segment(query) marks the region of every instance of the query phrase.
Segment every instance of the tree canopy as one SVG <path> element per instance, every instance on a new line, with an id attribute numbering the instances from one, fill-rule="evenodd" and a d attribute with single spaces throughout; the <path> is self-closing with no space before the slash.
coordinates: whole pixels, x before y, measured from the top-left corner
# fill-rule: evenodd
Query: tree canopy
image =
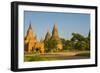
<path id="1" fill-rule="evenodd" d="M 63 50 L 90 50 L 90 32 L 87 37 L 84 36 L 78 33 L 72 33 L 72 38 L 68 40 L 64 39 L 65 38 L 60 38 L 63 46 Z M 57 51 L 57 43 L 59 43 L 55 40 L 48 40 L 45 44 L 46 51 L 48 51 L 48 52 L 52 50 L 55 51 Z"/>

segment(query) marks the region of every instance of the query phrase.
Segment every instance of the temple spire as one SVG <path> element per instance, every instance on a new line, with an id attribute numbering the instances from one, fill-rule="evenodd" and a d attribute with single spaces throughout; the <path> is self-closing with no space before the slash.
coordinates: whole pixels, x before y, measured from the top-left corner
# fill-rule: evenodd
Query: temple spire
<path id="1" fill-rule="evenodd" d="M 32 29 L 32 24 L 30 20 L 29 30 L 30 29 Z"/>
<path id="2" fill-rule="evenodd" d="M 52 30 L 52 35 L 51 39 L 57 39 L 58 40 L 59 39 L 58 28 L 56 24 L 54 24 L 53 31 Z"/>
<path id="3" fill-rule="evenodd" d="M 54 25 L 54 30 L 58 30 L 56 23 Z"/>
<path id="4" fill-rule="evenodd" d="M 47 31 L 44 42 L 48 41 L 49 39 L 50 41 L 51 35 L 49 31 Z"/>

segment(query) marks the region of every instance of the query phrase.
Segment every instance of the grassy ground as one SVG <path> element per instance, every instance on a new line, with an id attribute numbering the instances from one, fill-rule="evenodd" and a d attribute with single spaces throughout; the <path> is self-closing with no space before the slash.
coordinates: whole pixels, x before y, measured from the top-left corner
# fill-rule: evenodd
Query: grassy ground
<path id="1" fill-rule="evenodd" d="M 38 61 L 45 61 L 58 60 L 72 59 L 79 59 L 86 58 L 90 58 L 90 51 L 65 51 L 61 52 L 50 53 L 40 54 L 36 54 L 38 55 L 32 54 L 25 54 L 24 56 L 24 60 L 25 62 Z"/>
<path id="2" fill-rule="evenodd" d="M 63 59 L 55 58 L 51 58 L 47 57 L 43 56 L 45 57 L 36 56 L 32 57 L 34 56 L 24 56 L 24 61 L 26 62 L 30 61 L 28 62 L 35 61 L 46 61 L 57 60 L 61 60 Z"/>
<path id="3" fill-rule="evenodd" d="M 90 53 L 78 53 L 80 54 L 76 54 L 75 56 L 79 56 L 90 57 Z"/>

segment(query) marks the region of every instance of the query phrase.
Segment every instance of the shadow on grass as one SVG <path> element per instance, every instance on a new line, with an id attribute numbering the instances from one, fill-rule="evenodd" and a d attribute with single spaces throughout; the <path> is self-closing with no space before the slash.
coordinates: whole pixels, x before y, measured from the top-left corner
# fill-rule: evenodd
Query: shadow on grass
<path id="1" fill-rule="evenodd" d="M 75 55 L 76 56 L 81 56 L 84 57 L 82 56 L 86 57 L 90 57 L 90 53 L 80 53 Z"/>

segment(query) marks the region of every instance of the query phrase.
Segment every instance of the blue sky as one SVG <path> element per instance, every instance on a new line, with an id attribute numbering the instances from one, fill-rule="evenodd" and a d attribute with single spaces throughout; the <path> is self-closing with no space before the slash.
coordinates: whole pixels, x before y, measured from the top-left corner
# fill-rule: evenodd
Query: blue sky
<path id="1" fill-rule="evenodd" d="M 43 36 L 44 38 L 48 29 L 49 29 L 51 33 L 54 25 L 55 23 L 58 27 L 59 35 L 61 38 L 70 39 L 72 37 L 72 33 L 75 32 L 79 33 L 85 36 L 87 36 L 89 32 L 90 28 L 90 14 L 76 13 L 66 13 L 50 12 L 40 12 L 28 11 L 24 11 L 24 32 L 26 36 L 26 32 L 28 29 L 30 22 L 31 20 L 33 32 L 36 34 L 38 39 L 42 38 Z"/>

